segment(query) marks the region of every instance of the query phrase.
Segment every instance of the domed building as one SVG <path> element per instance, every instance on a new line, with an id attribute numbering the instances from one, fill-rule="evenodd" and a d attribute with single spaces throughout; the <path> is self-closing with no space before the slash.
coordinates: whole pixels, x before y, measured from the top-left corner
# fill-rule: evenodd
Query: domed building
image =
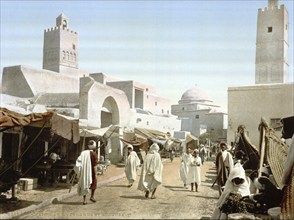
<path id="1" fill-rule="evenodd" d="M 181 130 L 191 132 L 194 136 L 198 137 L 202 134 L 209 131 L 214 131 L 220 134 L 221 139 L 225 139 L 226 135 L 227 123 L 227 113 L 223 112 L 220 106 L 214 103 L 212 99 L 206 91 L 198 87 L 194 87 L 185 91 L 182 96 L 177 105 L 171 105 L 171 111 L 173 115 L 177 115 L 180 120 L 181 118 Z"/>

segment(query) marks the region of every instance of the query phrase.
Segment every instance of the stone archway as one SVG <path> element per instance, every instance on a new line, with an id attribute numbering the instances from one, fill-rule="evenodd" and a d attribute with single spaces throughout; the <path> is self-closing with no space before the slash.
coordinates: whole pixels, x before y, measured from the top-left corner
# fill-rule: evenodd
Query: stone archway
<path id="1" fill-rule="evenodd" d="M 106 98 L 103 103 L 101 113 L 101 128 L 106 127 L 110 125 L 118 125 L 120 121 L 119 118 L 119 111 L 118 106 L 114 98 L 110 96 Z"/>

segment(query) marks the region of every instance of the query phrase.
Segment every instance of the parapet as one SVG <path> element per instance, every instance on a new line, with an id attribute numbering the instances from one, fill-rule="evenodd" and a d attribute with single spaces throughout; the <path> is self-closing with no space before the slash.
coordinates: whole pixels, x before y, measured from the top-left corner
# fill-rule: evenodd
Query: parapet
<path id="1" fill-rule="evenodd" d="M 62 28 L 60 25 L 59 27 L 57 26 L 49 28 L 48 28 L 44 30 L 45 33 L 48 32 L 54 31 L 61 30 L 61 29 L 69 32 L 75 34 L 77 34 L 77 32 L 66 28 Z"/>
<path id="2" fill-rule="evenodd" d="M 282 5 L 272 8 L 265 7 L 264 9 L 258 9 L 258 13 L 259 13 L 275 10 L 284 10 L 285 8 L 285 6 L 283 5 Z"/>

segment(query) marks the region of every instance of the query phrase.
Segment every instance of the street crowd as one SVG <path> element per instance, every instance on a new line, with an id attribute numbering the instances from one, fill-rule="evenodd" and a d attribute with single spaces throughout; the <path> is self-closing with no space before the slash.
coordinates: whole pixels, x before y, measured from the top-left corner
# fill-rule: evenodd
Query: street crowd
<path id="1" fill-rule="evenodd" d="M 253 213 L 257 212 L 265 214 L 269 209 L 281 206 L 283 191 L 274 185 L 269 176 L 270 171 L 267 167 L 263 167 L 259 176 L 250 176 L 246 175 L 241 158 L 235 157 L 233 153 L 234 145 L 229 151 L 226 143 L 220 143 L 218 147 L 219 151 L 215 151 L 216 181 L 219 188 L 219 198 L 215 208 L 210 219 L 227 219 L 229 213 Z M 146 199 L 156 199 L 156 191 L 158 187 L 162 182 L 163 165 L 159 145 L 155 142 L 149 147 L 142 164 L 132 145 L 127 145 L 128 156 L 125 162 L 125 172 L 128 183 L 127 187 L 132 187 L 136 181 L 137 176 L 137 172 L 141 166 L 140 178 L 138 181 L 137 189 L 143 192 Z M 78 176 L 78 191 L 79 195 L 83 196 L 83 204 L 86 204 L 86 196 L 90 191 L 90 202 L 96 202 L 95 195 L 95 191 L 97 183 L 95 168 L 98 162 L 98 158 L 96 152 L 96 143 L 91 140 L 88 144 L 88 149 L 83 151 L 77 160 L 75 170 Z M 197 193 L 201 190 L 201 167 L 207 157 L 207 153 L 202 155 L 203 145 L 193 149 L 188 145 L 180 156 L 181 163 L 179 169 L 179 175 L 183 183 L 183 187 Z M 288 139 L 290 139 L 289 152 L 287 160 L 291 167 L 293 168 L 294 137 L 292 132 L 292 136 L 284 136 Z M 283 183 L 286 185 L 292 173 L 286 170 L 283 176 Z M 293 213 L 289 213 L 290 219 L 292 218 Z M 174 158 L 170 158 L 171 162 Z"/>

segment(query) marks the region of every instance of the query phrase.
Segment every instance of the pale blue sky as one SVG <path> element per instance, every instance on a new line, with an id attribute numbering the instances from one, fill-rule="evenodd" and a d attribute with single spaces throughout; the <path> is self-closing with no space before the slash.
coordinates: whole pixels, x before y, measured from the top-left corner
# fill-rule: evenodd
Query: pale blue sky
<path id="1" fill-rule="evenodd" d="M 255 81 L 255 50 L 257 17 L 258 9 L 267 7 L 267 0 L 235 0 L 225 1 L 221 0 L 170 1 L 68 1 L 1 1 L 1 73 L 4 66 L 27 65 L 38 69 L 42 69 L 42 58 L 44 30 L 55 26 L 55 20 L 62 12 L 69 18 L 69 29 L 79 32 L 79 68 L 91 72 L 102 72 L 107 75 L 125 80 L 133 80 L 143 83 L 152 85 L 157 89 L 157 94 L 170 99 L 175 105 L 186 90 L 196 85 L 201 88 L 206 90 L 215 103 L 227 108 L 227 87 L 254 85 Z M 289 72 L 290 82 L 293 82 L 293 0 L 280 0 L 279 4 L 285 4 L 289 14 L 289 55 L 290 67 Z"/>

